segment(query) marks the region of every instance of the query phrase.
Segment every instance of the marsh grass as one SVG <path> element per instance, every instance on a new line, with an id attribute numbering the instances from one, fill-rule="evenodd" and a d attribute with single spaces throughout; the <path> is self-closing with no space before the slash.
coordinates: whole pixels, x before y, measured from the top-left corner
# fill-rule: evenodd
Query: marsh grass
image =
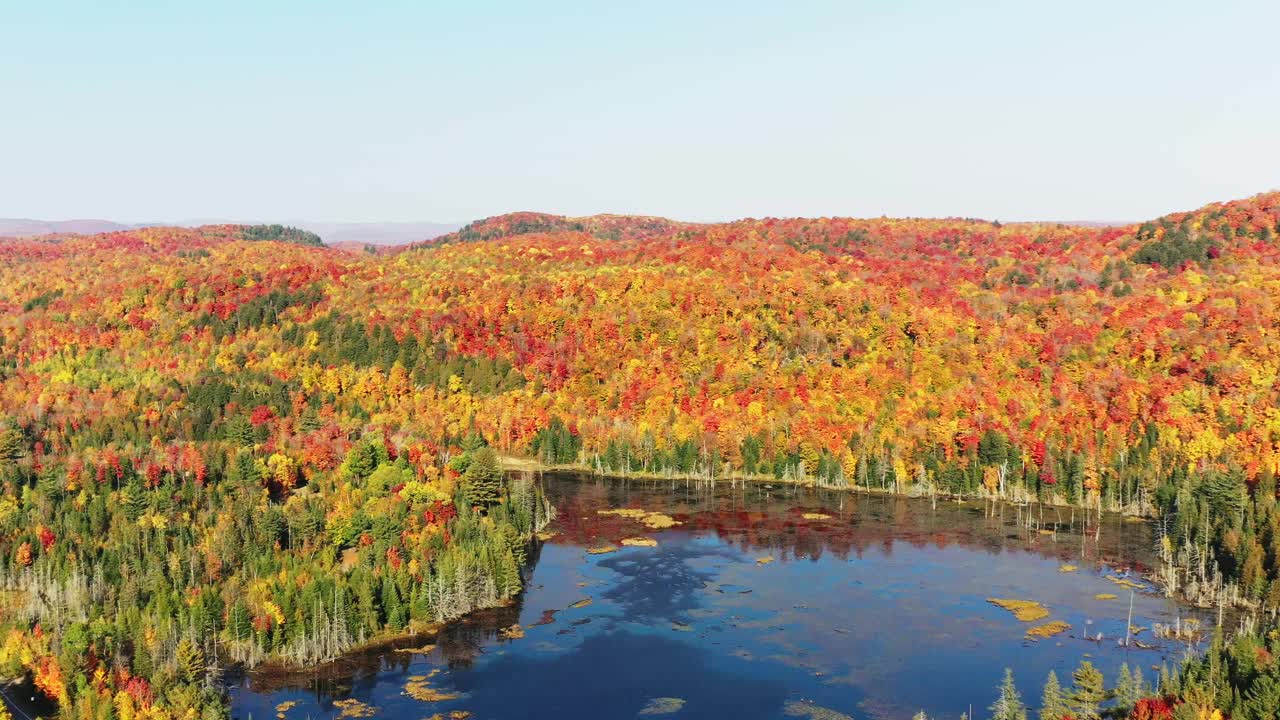
<path id="1" fill-rule="evenodd" d="M 1050 611 L 1038 602 L 1029 600 L 988 598 L 988 602 L 1011 612 L 1019 621 L 1033 622 L 1050 616 Z"/>

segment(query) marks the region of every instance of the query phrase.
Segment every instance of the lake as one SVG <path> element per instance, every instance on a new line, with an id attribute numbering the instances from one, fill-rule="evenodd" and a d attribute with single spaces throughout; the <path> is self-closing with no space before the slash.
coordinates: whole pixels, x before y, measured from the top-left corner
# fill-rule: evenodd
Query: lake
<path id="1" fill-rule="evenodd" d="M 1017 506 L 846 493 L 785 485 L 613 479 L 549 473 L 540 479 L 558 510 L 553 536 L 534 551 L 525 590 L 515 604 L 471 616 L 439 632 L 298 673 L 256 671 L 232 680 L 233 717 L 248 718 L 426 717 L 521 718 L 908 718 L 921 709 L 936 718 L 956 718 L 965 711 L 985 718 L 1004 668 L 1012 667 L 1025 700 L 1034 707 L 1051 668 L 1066 685 L 1079 661 L 1088 658 L 1113 682 L 1121 662 L 1140 668 L 1151 683 L 1161 662 L 1177 662 L 1189 648 L 1152 638 L 1150 625 L 1195 616 L 1148 585 L 1133 594 L 1133 623 L 1147 648 L 1121 646 L 1130 605 L 1130 585 L 1155 561 L 1153 526 L 1106 515 L 1082 534 L 1082 511 L 1061 510 L 1035 508 L 1036 518 L 1060 523 L 1057 533 L 1027 529 Z M 1051 612 L 1042 621 L 1022 622 L 987 598 L 1037 600 Z M 664 513 L 681 524 L 655 531 L 640 516 L 599 513 L 624 508 Z M 1060 635 L 1036 640 L 1025 635 L 1030 626 L 1057 620 L 1072 626 Z M 623 546 L 623 538 L 652 538 L 654 546 Z"/>

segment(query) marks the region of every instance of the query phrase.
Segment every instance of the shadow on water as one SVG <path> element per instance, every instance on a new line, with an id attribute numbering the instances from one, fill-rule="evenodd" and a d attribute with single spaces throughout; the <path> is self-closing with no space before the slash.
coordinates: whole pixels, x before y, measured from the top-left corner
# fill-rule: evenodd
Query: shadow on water
<path id="1" fill-rule="evenodd" d="M 677 718 L 772 718 L 829 707 L 830 717 L 908 717 L 919 709 L 942 717 L 989 705 L 1003 667 L 1013 667 L 1025 697 L 1035 698 L 1049 669 L 1065 677 L 1087 654 L 1111 679 L 1123 661 L 1153 677 L 1160 662 L 1177 660 L 1187 648 L 1161 645 L 1150 636 L 1150 624 L 1188 616 L 1188 611 L 1149 591 L 1134 594 L 1134 623 L 1154 649 L 1122 648 L 1131 582 L 1154 562 L 1153 528 L 1109 515 L 1085 525 L 1064 512 L 1056 533 L 1027 530 L 1024 512 L 1044 513 L 1056 524 L 1058 511 L 853 494 L 787 486 L 603 479 L 589 476 L 547 475 L 542 481 L 558 510 L 556 536 L 536 549 L 525 592 L 513 605 L 477 613 L 446 627 L 434 638 L 409 638 L 394 647 L 356 654 L 322 667 L 289 673 L 255 671 L 233 683 L 233 710 L 237 716 L 271 717 L 282 700 L 298 701 L 286 718 L 337 718 L 333 701 L 351 696 L 376 709 L 377 717 L 418 718 L 453 711 L 470 711 L 474 718 L 632 718 L 669 710 Z M 992 597 L 1039 599 L 1069 631 L 1037 641 L 1025 635 L 1029 626 L 986 600 Z M 598 512 L 621 507 L 663 512 L 681 523 L 656 532 L 630 517 Z M 452 698 L 422 703 L 405 690 L 406 683 L 425 677 Z M 585 550 L 640 536 L 657 541 L 654 547 L 627 547 L 599 556 Z M 523 629 L 514 639 L 498 632 L 516 623 Z"/>

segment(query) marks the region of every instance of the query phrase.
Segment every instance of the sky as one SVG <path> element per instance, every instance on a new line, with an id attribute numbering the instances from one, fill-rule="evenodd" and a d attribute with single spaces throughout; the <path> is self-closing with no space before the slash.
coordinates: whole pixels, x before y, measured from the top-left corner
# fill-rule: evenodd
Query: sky
<path id="1" fill-rule="evenodd" d="M 721 0 L 669 2 L 418 2 L 0 0 L 0 217 L 95 218 L 139 222 L 192 219 L 355 221 L 463 221 L 521 209 L 580 215 L 602 212 L 654 214 L 690 221 L 775 216 L 956 216 L 1017 219 L 1129 221 L 1280 188 L 1280 2 L 1084 0 L 834 2 Z"/>

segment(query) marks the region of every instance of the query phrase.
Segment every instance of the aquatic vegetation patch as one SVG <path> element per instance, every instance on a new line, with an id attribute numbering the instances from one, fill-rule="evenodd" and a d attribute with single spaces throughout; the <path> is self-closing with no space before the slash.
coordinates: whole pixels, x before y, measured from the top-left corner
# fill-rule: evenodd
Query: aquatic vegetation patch
<path id="1" fill-rule="evenodd" d="M 505 639 L 511 640 L 518 639 L 525 637 L 525 632 L 523 627 L 517 623 L 510 626 L 502 628 L 498 631 L 499 636 Z"/>
<path id="2" fill-rule="evenodd" d="M 830 520 L 833 516 L 825 513 L 817 512 L 807 512 L 802 514 L 803 519 L 810 520 Z"/>
<path id="3" fill-rule="evenodd" d="M 656 539 L 648 537 L 629 537 L 621 539 L 621 544 L 625 546 L 646 547 L 656 547 L 658 543 L 657 543 Z"/>
<path id="4" fill-rule="evenodd" d="M 1107 575 L 1106 579 L 1120 586 L 1136 590 L 1140 590 L 1144 589 L 1144 585 L 1129 578 Z"/>
<path id="5" fill-rule="evenodd" d="M 1018 620 L 1026 622 L 1033 622 L 1048 617 L 1051 612 L 1040 603 L 1035 601 L 1014 599 L 988 598 L 988 602 L 1011 612 Z"/>
<path id="6" fill-rule="evenodd" d="M 1056 620 L 1029 628 L 1025 633 L 1028 638 L 1046 638 L 1055 636 L 1065 632 L 1071 628 L 1071 625 L 1065 622 Z"/>
<path id="7" fill-rule="evenodd" d="M 545 542 L 550 540 L 559 535 L 559 531 L 549 530 L 543 530 L 535 533 L 535 535 L 539 541 Z"/>
<path id="8" fill-rule="evenodd" d="M 297 705 L 298 705 L 298 701 L 290 700 L 278 704 L 275 708 L 278 718 L 284 719 L 287 712 Z"/>
<path id="9" fill-rule="evenodd" d="M 795 717 L 807 717 L 811 720 L 852 720 L 852 717 L 843 713 L 808 702 L 802 701 L 789 701 L 784 704 L 783 713 Z"/>
<path id="10" fill-rule="evenodd" d="M 593 600 L 589 597 L 588 597 L 581 600 L 577 601 L 570 605 L 570 609 L 576 609 L 586 607 L 592 604 Z"/>
<path id="11" fill-rule="evenodd" d="M 659 512 L 653 512 L 638 508 L 599 509 L 596 514 L 603 515 L 614 515 L 638 521 L 652 529 L 664 529 L 682 524 L 670 516 Z"/>
<path id="12" fill-rule="evenodd" d="M 407 654 L 428 654 L 435 650 L 437 646 L 434 644 L 429 643 L 419 647 L 415 647 L 395 648 L 393 652 Z"/>
<path id="13" fill-rule="evenodd" d="M 775 560 L 772 556 L 763 556 L 756 558 L 757 565 L 763 565 L 771 563 Z"/>
<path id="14" fill-rule="evenodd" d="M 1093 597 L 1097 600 L 1112 600 L 1117 599 L 1118 595 L 1111 593 L 1098 593 Z"/>
<path id="15" fill-rule="evenodd" d="M 670 697 L 660 697 L 656 698 L 651 698 L 643 708 L 639 711 L 639 715 L 661 715 L 674 713 L 680 711 L 684 706 L 686 701 L 682 698 Z"/>
<path id="16" fill-rule="evenodd" d="M 404 687 L 405 694 L 417 700 L 424 702 L 439 702 L 457 700 L 462 695 L 445 691 L 432 687 L 429 679 L 438 673 L 438 668 L 426 676 L 413 676 L 409 678 Z"/>
<path id="17" fill-rule="evenodd" d="M 353 698 L 334 701 L 333 705 L 339 709 L 339 713 L 338 718 L 361 718 L 374 717 L 376 712 L 376 708 Z"/>
<path id="18" fill-rule="evenodd" d="M 678 632 L 692 632 L 694 628 L 689 624 L 677 621 L 673 621 L 671 624 L 671 629 Z"/>
<path id="19" fill-rule="evenodd" d="M 617 552 L 619 548 L 617 546 L 610 544 L 596 547 L 589 548 L 585 551 L 591 555 L 596 555 L 607 554 Z"/>
<path id="20" fill-rule="evenodd" d="M 1063 564 L 1059 569 L 1060 572 L 1067 573 L 1077 572 L 1079 568 L 1075 565 L 1069 564 Z"/>

